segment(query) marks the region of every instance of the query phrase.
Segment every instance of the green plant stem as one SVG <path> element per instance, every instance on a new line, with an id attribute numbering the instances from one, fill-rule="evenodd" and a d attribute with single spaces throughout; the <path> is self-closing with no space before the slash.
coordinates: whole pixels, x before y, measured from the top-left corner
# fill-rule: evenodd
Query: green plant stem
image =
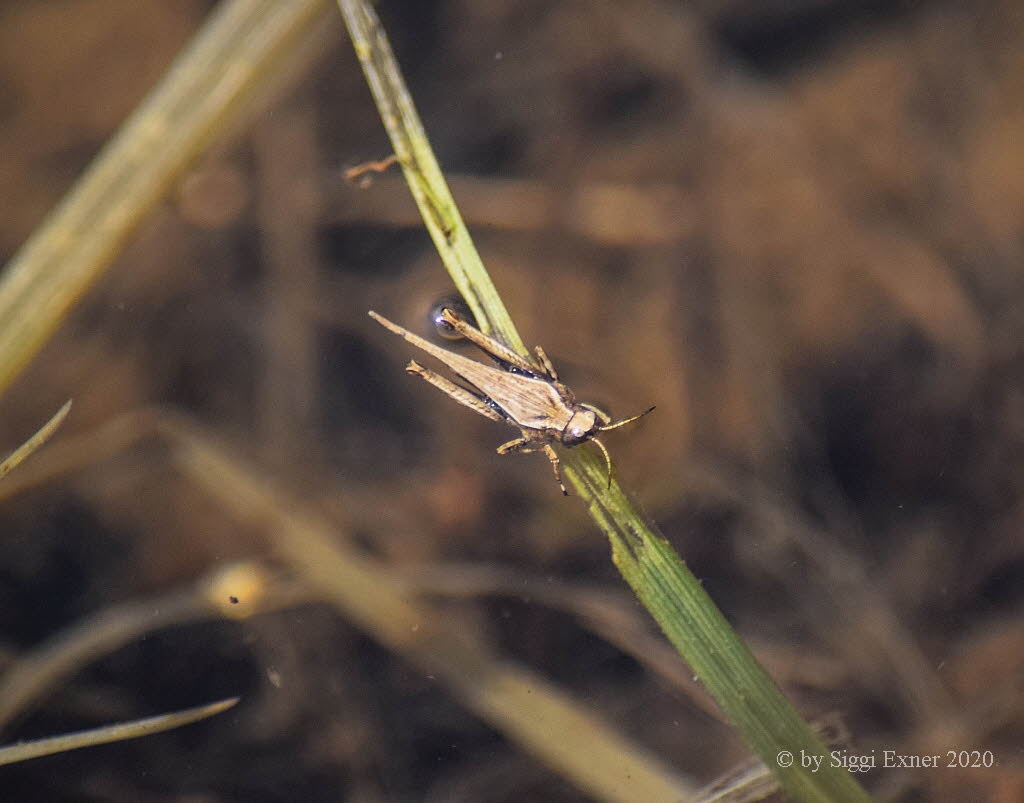
<path id="1" fill-rule="evenodd" d="M 407 89 L 385 33 L 375 13 L 368 4 L 354 0 L 339 0 L 339 6 L 393 148 L 426 226 L 457 289 L 473 312 L 479 329 L 486 334 L 496 334 L 509 346 L 530 361 L 534 359 L 526 348 L 481 260 L 448 187 Z"/>
<path id="2" fill-rule="evenodd" d="M 774 772 L 785 792 L 798 801 L 865 801 L 870 799 L 856 781 L 844 768 L 827 766 L 829 749 L 798 714 L 731 626 L 695 577 L 664 537 L 639 513 L 617 483 L 606 489 L 605 466 L 596 456 L 578 452 L 565 459 L 566 474 L 579 494 L 588 501 L 588 512 L 609 539 L 616 567 L 669 639 L 767 767 Z M 799 765 L 802 756 L 826 757 L 816 772 Z M 794 758 L 792 766 L 783 766 L 779 755 L 785 752 Z"/>
<path id="3" fill-rule="evenodd" d="M 762 668 L 673 549 L 639 513 L 615 481 L 608 487 L 603 465 L 583 447 L 569 453 L 562 449 L 564 471 L 594 520 L 610 540 L 615 565 L 676 648 L 789 795 L 797 801 L 867 801 L 869 797 L 846 770 L 829 765 L 827 748 L 802 719 Z M 498 334 L 514 350 L 531 359 L 477 253 L 440 170 L 382 28 L 373 10 L 362 0 L 339 0 L 339 5 L 384 124 L 427 227 L 458 290 L 463 294 L 483 331 Z M 802 756 L 826 756 L 815 773 L 801 765 Z M 793 764 L 787 767 L 779 754 L 792 754 Z"/>

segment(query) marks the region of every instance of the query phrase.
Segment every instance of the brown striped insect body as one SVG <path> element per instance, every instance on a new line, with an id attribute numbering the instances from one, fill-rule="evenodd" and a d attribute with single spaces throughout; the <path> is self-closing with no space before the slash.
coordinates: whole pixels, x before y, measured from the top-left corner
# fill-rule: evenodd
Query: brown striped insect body
<path id="1" fill-rule="evenodd" d="M 548 458 L 562 492 L 567 495 L 561 476 L 558 457 L 552 445 L 556 443 L 569 447 L 590 441 L 600 448 L 607 464 L 609 485 L 612 477 L 611 461 L 606 448 L 596 437 L 598 433 L 625 425 L 649 413 L 653 407 L 635 416 L 615 422 L 597 407 L 577 401 L 572 391 L 559 380 L 557 373 L 541 347 L 534 349 L 540 365 L 534 365 L 497 340 L 484 334 L 452 313 L 450 309 L 441 311 L 441 319 L 456 332 L 471 341 L 495 361 L 497 366 L 489 366 L 442 348 L 371 311 L 369 315 L 383 326 L 442 362 L 471 387 L 464 387 L 411 360 L 406 369 L 410 373 L 419 376 L 460 403 L 495 421 L 505 421 L 520 429 L 521 436 L 497 447 L 498 454 L 543 451 Z"/>

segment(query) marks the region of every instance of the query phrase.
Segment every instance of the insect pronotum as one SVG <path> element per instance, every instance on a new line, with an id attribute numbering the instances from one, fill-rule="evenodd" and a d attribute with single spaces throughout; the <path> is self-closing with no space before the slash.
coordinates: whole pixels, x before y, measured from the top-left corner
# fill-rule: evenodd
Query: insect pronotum
<path id="1" fill-rule="evenodd" d="M 496 451 L 501 454 L 543 451 L 548 458 L 563 494 L 568 495 L 561 477 L 558 457 L 552 445 L 557 443 L 571 448 L 589 440 L 599 447 L 605 459 L 610 486 L 612 475 L 612 465 L 607 449 L 596 437 L 598 433 L 617 428 L 634 421 L 652 411 L 654 406 L 637 415 L 615 422 L 605 413 L 592 405 L 577 401 L 572 391 L 559 381 L 557 373 L 541 347 L 534 348 L 540 366 L 531 363 L 495 339 L 487 336 L 451 312 L 450 308 L 441 311 L 441 319 L 495 360 L 497 367 L 492 367 L 444 349 L 414 334 L 373 311 L 368 314 L 383 326 L 441 361 L 471 387 L 464 387 L 411 360 L 405 370 L 422 378 L 458 402 L 495 421 L 504 421 L 520 429 L 521 436 L 499 446 Z"/>

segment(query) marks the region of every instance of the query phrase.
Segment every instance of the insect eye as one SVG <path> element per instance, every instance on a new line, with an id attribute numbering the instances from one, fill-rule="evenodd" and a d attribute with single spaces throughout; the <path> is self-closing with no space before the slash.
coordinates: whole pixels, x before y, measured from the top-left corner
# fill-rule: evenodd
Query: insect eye
<path id="1" fill-rule="evenodd" d="M 429 318 L 435 330 L 439 336 L 447 340 L 459 340 L 464 339 L 442 317 L 443 310 L 447 308 L 453 312 L 460 319 L 475 326 L 476 322 L 470 310 L 458 293 L 449 293 L 437 299 L 430 307 Z"/>
<path id="2" fill-rule="evenodd" d="M 587 432 L 578 426 L 574 426 L 569 428 L 567 433 L 563 437 L 563 442 L 568 446 L 572 446 L 577 445 L 587 439 Z"/>
<path id="3" fill-rule="evenodd" d="M 570 446 L 579 444 L 588 439 L 593 431 L 595 422 L 593 413 L 588 411 L 578 411 L 573 416 L 563 432 L 563 442 Z"/>

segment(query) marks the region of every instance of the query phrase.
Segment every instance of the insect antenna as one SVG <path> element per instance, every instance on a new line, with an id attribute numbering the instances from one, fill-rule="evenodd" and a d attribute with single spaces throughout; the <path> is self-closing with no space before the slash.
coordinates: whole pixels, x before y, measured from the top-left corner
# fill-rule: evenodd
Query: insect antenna
<path id="1" fill-rule="evenodd" d="M 597 429 L 602 432 L 617 428 L 637 420 L 656 409 L 653 405 L 652 407 L 637 415 L 609 424 L 598 426 Z"/>
<path id="2" fill-rule="evenodd" d="M 637 415 L 616 422 L 603 425 L 597 427 L 597 431 L 606 431 L 617 428 L 635 421 L 653 411 L 656 407 L 652 407 Z M 609 488 L 613 477 L 613 469 L 609 454 L 603 443 L 595 437 L 588 439 L 600 448 L 604 456 L 607 467 L 607 484 Z"/>
<path id="3" fill-rule="evenodd" d="M 606 461 L 607 471 L 607 487 L 610 488 L 613 476 L 613 469 L 609 454 L 606 448 L 602 442 L 596 438 L 590 438 L 590 442 L 594 443 L 602 452 Z"/>

